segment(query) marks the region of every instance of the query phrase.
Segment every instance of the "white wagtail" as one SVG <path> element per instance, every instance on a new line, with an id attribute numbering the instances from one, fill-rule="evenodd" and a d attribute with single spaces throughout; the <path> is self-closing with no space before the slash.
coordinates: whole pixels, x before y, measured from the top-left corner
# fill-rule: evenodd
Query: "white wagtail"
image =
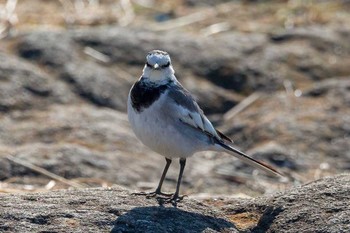
<path id="1" fill-rule="evenodd" d="M 251 158 L 242 152 L 231 146 L 232 140 L 216 129 L 212 125 L 190 93 L 179 83 L 175 76 L 170 57 L 168 53 L 160 50 L 155 50 L 148 53 L 142 76 L 131 88 L 128 99 L 128 116 L 132 129 L 141 142 L 154 151 L 164 156 L 166 160 L 166 164 L 157 189 L 150 194 L 159 195 L 166 195 L 161 192 L 161 188 L 165 177 L 173 158 L 179 158 L 180 162 L 180 169 L 175 194 L 169 199 L 176 202 L 181 199 L 179 196 L 179 190 L 183 173 L 187 158 L 197 152 L 210 150 L 211 151 L 227 152 L 236 157 L 253 166 L 275 175 L 280 173 L 273 168 Z"/>

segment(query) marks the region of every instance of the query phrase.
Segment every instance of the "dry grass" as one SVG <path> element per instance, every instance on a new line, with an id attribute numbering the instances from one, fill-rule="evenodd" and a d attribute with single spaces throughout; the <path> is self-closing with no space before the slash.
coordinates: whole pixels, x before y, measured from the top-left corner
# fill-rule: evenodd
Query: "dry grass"
<path id="1" fill-rule="evenodd" d="M 55 174 L 43 168 L 36 165 L 10 155 L 6 155 L 6 159 L 13 163 L 25 167 L 42 176 L 40 178 L 36 177 L 12 177 L 4 180 L 0 182 L 0 193 L 12 193 L 35 192 L 43 192 L 52 190 L 74 188 L 101 187 L 109 187 L 113 184 L 102 179 L 94 178 L 85 178 L 67 179 L 61 176 Z"/>
<path id="2" fill-rule="evenodd" d="M 146 0 L 121 0 L 117 1 L 107 0 L 102 1 L 92 0 L 50 0 L 28 0 L 24 1 L 10 0 L 0 0 L 0 33 L 7 34 L 11 31 L 24 30 L 40 27 L 62 28 L 86 26 L 107 25 L 135 26 L 158 30 L 166 30 L 181 29 L 204 35 L 219 33 L 223 31 L 232 30 L 247 32 L 253 31 L 268 32 L 282 28 L 290 28 L 315 24 L 323 24 L 334 23 L 345 24 L 350 21 L 350 4 L 343 1 L 324 1 L 312 0 L 302 1 L 298 0 L 280 1 L 265 1 L 250 3 L 246 1 L 234 1 L 211 6 L 202 5 L 194 7 L 186 6 L 186 1 L 180 0 L 174 1 Z"/>

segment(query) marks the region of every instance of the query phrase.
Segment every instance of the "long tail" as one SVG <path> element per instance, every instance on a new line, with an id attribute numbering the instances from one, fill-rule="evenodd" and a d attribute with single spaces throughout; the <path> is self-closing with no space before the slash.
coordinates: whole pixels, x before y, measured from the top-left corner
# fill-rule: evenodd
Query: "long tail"
<path id="1" fill-rule="evenodd" d="M 218 141 L 217 144 L 224 148 L 228 152 L 232 155 L 240 159 L 246 163 L 257 168 L 266 172 L 272 175 L 279 176 L 284 176 L 283 174 L 277 171 L 277 170 L 270 166 L 254 159 L 250 157 L 244 153 L 233 147 L 222 142 Z"/>

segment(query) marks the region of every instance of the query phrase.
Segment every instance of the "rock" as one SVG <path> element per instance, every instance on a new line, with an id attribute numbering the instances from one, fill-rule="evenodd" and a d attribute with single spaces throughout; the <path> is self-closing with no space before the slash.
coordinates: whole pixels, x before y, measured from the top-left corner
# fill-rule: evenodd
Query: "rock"
<path id="1" fill-rule="evenodd" d="M 247 232 L 346 232 L 350 231 L 350 184 L 350 178 L 349 174 L 344 174 L 318 180 L 290 190 L 281 194 L 268 197 L 268 196 L 246 201 L 242 203 L 232 205 L 228 200 L 222 203 L 222 211 L 224 211 L 226 216 L 230 216 L 231 219 L 235 219 L 234 223 L 237 227 L 238 225 L 235 221 L 242 223 L 242 219 L 236 219 L 245 216 L 258 216 L 257 221 L 247 228 L 241 229 Z M 224 203 L 229 204 L 226 207 Z"/>
<path id="2" fill-rule="evenodd" d="M 195 38 L 190 35 L 175 35 L 171 33 L 162 33 L 161 35 L 143 30 L 131 30 L 123 28 L 115 28 L 111 31 L 106 28 L 101 28 L 96 31 L 86 30 L 75 31 L 73 36 L 76 41 L 84 46 L 90 46 L 99 51 L 110 56 L 112 62 L 125 63 L 131 65 L 140 65 L 144 63 L 144 54 L 156 48 L 164 49 L 170 53 L 176 70 L 179 65 L 184 69 L 190 69 L 192 73 L 198 76 L 206 78 L 217 85 L 227 89 L 234 90 L 238 92 L 251 90 L 256 88 L 258 84 L 264 87 L 272 87 L 277 79 L 272 80 L 268 79 L 256 80 L 256 75 L 261 72 L 251 70 L 243 64 L 242 58 L 250 55 L 261 50 L 267 41 L 266 37 L 260 34 L 243 35 L 242 33 L 231 33 L 215 39 L 215 44 L 212 39 L 202 38 Z"/>
<path id="3" fill-rule="evenodd" d="M 72 86 L 72 91 L 95 105 L 102 106 L 125 111 L 128 91 L 133 83 L 138 79 L 141 74 L 145 59 L 145 54 L 150 50 L 154 48 L 154 44 L 160 42 L 158 36 L 149 32 L 139 32 L 137 37 L 128 30 L 121 28 L 113 28 L 113 30 L 106 30 L 102 28 L 94 32 L 90 30 L 73 30 L 68 33 L 60 33 L 56 31 L 48 31 L 44 33 L 42 31 L 34 32 L 22 36 L 18 43 L 17 51 L 20 56 L 33 62 L 36 62 L 46 67 L 53 73 Z M 206 112 L 211 113 L 223 112 L 234 106 L 241 98 L 241 96 L 222 89 L 218 91 L 213 88 L 212 84 L 200 79 L 193 72 L 184 71 L 183 77 L 180 70 L 178 77 L 186 80 L 190 83 L 188 87 L 191 91 L 196 90 L 198 96 L 200 95 L 199 101 L 205 108 Z M 88 55 L 78 56 L 79 53 L 84 54 L 86 48 L 93 49 L 107 56 L 109 61 L 101 64 L 101 62 Z M 148 42 L 143 41 L 143 43 L 149 44 L 149 48 L 146 52 L 144 48 L 133 48 L 130 46 L 136 46 L 143 37 L 148 38 Z M 177 48 L 170 47 L 169 51 L 174 53 L 174 58 L 177 64 L 181 64 L 179 61 L 185 62 L 176 55 Z M 192 66 L 192 58 L 186 59 L 189 63 L 184 67 Z M 203 95 L 198 91 L 198 86 L 207 93 Z M 56 38 L 61 38 L 60 43 L 56 43 Z M 206 42 L 202 47 L 206 46 L 211 43 Z M 191 53 L 187 54 L 182 55 L 187 58 Z M 43 39 L 46 43 L 40 43 Z M 168 35 L 169 39 L 172 35 Z"/>
<path id="4" fill-rule="evenodd" d="M 22 36 L 17 45 L 17 49 L 20 56 L 46 66 L 73 86 L 76 92 L 95 104 L 121 110 L 125 110 L 123 102 L 126 98 L 125 87 L 129 87 L 141 74 L 141 68 L 144 64 L 145 54 L 152 49 L 159 48 L 170 52 L 179 80 L 190 79 L 199 87 L 201 83 L 198 78 L 205 79 L 218 86 L 236 93 L 247 94 L 257 90 L 268 92 L 282 89 L 287 81 L 297 88 L 309 85 L 314 81 L 327 79 L 332 77 L 349 75 L 348 68 L 350 64 L 348 41 L 348 28 L 328 28 L 325 36 L 322 28 L 315 26 L 308 28 L 285 31 L 268 36 L 257 33 L 244 34 L 239 32 L 232 32 L 220 35 L 214 38 L 198 38 L 188 34 L 175 35 L 170 32 L 155 33 L 150 31 L 118 27 L 106 27 L 71 30 L 67 32 L 47 31 L 32 32 Z M 215 105 L 210 102 L 208 107 L 216 112 L 223 112 L 237 103 L 230 99 L 229 95 L 218 92 L 213 99 L 220 99 L 229 104 Z M 98 51 L 108 58 L 105 62 L 94 59 L 86 54 L 86 48 Z M 58 37 L 61 43 L 56 43 Z"/>
<path id="5" fill-rule="evenodd" d="M 182 84 L 192 93 L 198 103 L 201 107 L 205 114 L 217 114 L 226 112 L 240 102 L 244 97 L 221 87 L 212 85 L 213 84 L 204 79 L 193 77 L 189 74 L 185 79 L 183 75 L 179 76 L 182 80 Z"/>
<path id="6" fill-rule="evenodd" d="M 336 78 L 321 82 L 313 88 L 305 90 L 305 95 L 298 97 L 281 92 L 272 96 L 263 96 L 251 106 L 231 120 L 223 124 L 227 134 L 232 136 L 238 145 L 244 145 L 244 149 L 251 149 L 248 153 L 254 154 L 254 150 L 257 149 L 267 142 L 273 142 L 287 148 L 288 152 L 283 154 L 289 154 L 290 164 L 303 164 L 303 171 L 317 167 L 319 169 L 322 163 L 327 163 L 330 170 L 337 169 L 341 170 L 350 165 L 350 156 L 349 152 L 346 148 L 350 147 L 349 134 L 350 114 L 349 108 L 345 107 L 349 105 L 348 83 L 347 79 L 338 79 Z M 271 157 L 266 154 L 259 159 Z M 274 156 L 270 162 L 278 158 Z M 275 155 L 280 153 L 275 150 Z"/>
<path id="7" fill-rule="evenodd" d="M 349 174 L 322 179 L 272 196 L 267 196 L 254 199 L 246 199 L 226 198 L 198 200 L 186 198 L 181 202 L 175 208 L 159 199 L 154 198 L 148 199 L 143 196 L 131 195 L 130 191 L 119 187 L 90 189 L 68 190 L 28 194 L 6 194 L 0 196 L 0 229 L 4 232 L 19 232 L 38 231 L 65 232 L 69 231 L 100 232 L 211 232 L 330 232 L 349 232 L 350 195 Z"/>
<path id="8" fill-rule="evenodd" d="M 258 160 L 265 160 L 269 163 L 282 168 L 287 168 L 291 170 L 299 170 L 303 168 L 302 164 L 299 164 L 297 159 L 297 155 L 295 155 L 291 153 L 284 147 L 276 143 L 272 142 L 265 144 L 256 147 L 249 152 L 252 156 L 252 157 L 257 159 Z"/>
<path id="9" fill-rule="evenodd" d="M 157 201 L 140 196 L 131 195 L 130 191 L 115 187 L 117 188 L 99 189 L 70 190 L 63 191 L 21 195 L 1 195 L 0 228 L 4 232 L 21 232 L 36 231 L 65 232 L 70 231 L 93 232 L 163 232 L 167 231 L 182 232 L 216 232 L 227 231 L 236 232 L 234 225 L 227 220 L 219 213 L 206 207 L 195 201 L 186 201 L 177 208 L 158 206 Z"/>
<path id="10" fill-rule="evenodd" d="M 309 44 L 319 50 L 331 50 L 339 46 L 339 51 L 335 52 L 343 53 L 347 53 L 350 48 L 348 43 L 342 43 L 349 38 L 349 34 L 345 33 L 348 29 L 347 27 L 341 29 L 341 28 L 335 30 L 332 28 L 327 28 L 320 26 L 311 26 L 307 27 L 300 27 L 294 28 L 280 32 L 276 33 L 272 33 L 270 38 L 274 41 L 281 43 L 292 40 L 305 40 L 313 43 Z"/>
<path id="11" fill-rule="evenodd" d="M 69 36 L 65 34 L 58 31 L 48 30 L 39 30 L 31 33 L 25 34 L 21 37 L 17 47 L 18 53 L 21 57 L 29 60 L 34 61 L 47 66 L 58 69 L 71 62 L 75 59 L 77 59 L 77 55 L 73 42 Z"/>
<path id="12" fill-rule="evenodd" d="M 269 143 L 254 147 L 254 148 L 248 151 L 251 157 L 257 160 L 265 162 L 279 168 L 280 170 L 297 171 L 302 172 L 301 170 L 306 168 L 296 160 L 298 156 L 290 152 L 285 148 L 278 144 L 273 142 Z M 248 175 L 254 173 L 255 168 L 252 167 L 239 160 L 226 159 L 228 160 L 224 161 L 218 164 L 215 168 L 216 173 L 224 179 L 230 180 L 235 180 L 239 182 L 242 178 L 239 178 L 240 174 L 244 174 Z M 259 177 L 267 175 L 263 173 L 258 175 Z"/>
<path id="13" fill-rule="evenodd" d="M 297 29 L 291 33 L 285 31 L 278 34 L 273 34 L 269 37 L 263 34 L 255 33 L 244 34 L 237 32 L 232 32 L 220 35 L 213 38 L 195 38 L 191 35 L 182 35 L 163 32 L 158 34 L 143 30 L 131 30 L 123 28 L 115 28 L 111 30 L 107 28 L 100 28 L 95 31 L 87 30 L 74 31 L 73 39 L 83 46 L 90 46 L 110 57 L 112 63 L 125 63 L 131 65 L 143 65 L 144 58 L 143 54 L 155 48 L 160 48 L 170 52 L 176 70 L 189 70 L 195 75 L 206 79 L 218 86 L 241 93 L 248 93 L 258 90 L 267 92 L 282 89 L 285 81 L 292 81 L 293 85 L 301 87 L 316 80 L 321 80 L 332 77 L 349 75 L 348 68 L 350 63 L 348 41 L 349 28 L 345 27 L 337 28 L 328 28 L 326 35 L 323 28 L 315 26 L 308 28 Z M 281 35 L 293 35 L 292 39 L 276 39 L 289 37 Z"/>
<path id="14" fill-rule="evenodd" d="M 74 102 L 75 100 L 74 96 L 62 82 L 57 82 L 42 70 L 39 68 L 15 56 L 0 52 L 0 79 L 1 83 L 0 88 L 0 111 L 26 110 L 34 108 L 39 109 L 45 108 L 45 106 L 56 103 L 61 103 Z"/>
<path id="15" fill-rule="evenodd" d="M 20 56 L 31 61 L 36 62 L 45 66 L 67 83 L 72 86 L 72 91 L 89 101 L 97 105 L 113 108 L 119 110 L 126 110 L 126 103 L 128 91 L 132 85 L 132 81 L 126 81 L 126 72 L 110 69 L 103 67 L 98 63 L 87 60 L 83 61 L 82 57 L 77 55 L 82 51 L 77 48 L 72 37 L 68 34 L 55 31 L 36 31 L 22 36 L 18 43 L 17 49 Z M 85 58 L 90 58 L 86 56 Z"/>
<path id="16" fill-rule="evenodd" d="M 283 45 L 281 59 L 289 63 L 288 65 L 296 68 L 306 79 L 323 80 L 332 77 L 339 77 L 349 75 L 348 67 L 350 60 L 350 46 L 346 41 L 350 39 L 349 34 L 343 32 L 349 30 L 349 27 L 333 28 L 327 28 L 320 26 L 309 26 L 311 27 L 300 28 L 296 28 L 271 35 L 271 39 L 281 45 Z M 294 46 L 301 43 L 308 43 L 302 50 L 299 45 Z M 287 54 L 283 54 L 285 49 L 289 47 L 292 49 Z"/>
<path id="17" fill-rule="evenodd" d="M 184 2 L 187 6 L 194 7 L 203 6 L 201 7 L 206 6 L 214 6 L 219 4 L 222 3 L 229 2 L 226 0 L 222 0 L 218 1 L 208 0 L 201 1 L 195 0 L 185 0 Z"/>
<path id="18" fill-rule="evenodd" d="M 113 109 L 126 111 L 126 106 L 128 93 L 133 83 L 128 81 L 120 73 L 111 71 L 93 62 L 83 62 L 79 63 L 77 62 L 66 65 L 65 70 L 60 75 L 62 79 L 74 86 L 74 92 L 89 101 L 99 106 L 103 106 L 113 108 Z"/>
<path id="19" fill-rule="evenodd" d="M 57 105 L 49 108 L 44 111 L 29 111 L 0 120 L 0 136 L 1 140 L 0 149 L 0 175 L 3 180 L 13 177 L 38 177 L 38 173 L 17 164 L 10 163 L 5 157 L 10 154 L 21 160 L 41 167 L 53 173 L 69 179 L 76 178 L 97 178 L 104 182 L 117 183 L 126 185 L 133 183 L 134 187 L 138 181 L 146 181 L 143 177 L 156 180 L 159 174 L 154 172 L 154 168 L 162 169 L 163 157 L 154 155 L 150 150 L 143 147 L 130 130 L 126 114 L 108 109 L 103 110 L 87 105 L 73 106 Z M 37 183 L 32 180 L 33 184 Z"/>
<path id="20" fill-rule="evenodd" d="M 349 77 L 345 77 L 343 78 L 334 78 L 325 80 L 321 82 L 316 83 L 314 86 L 304 91 L 303 94 L 305 96 L 309 96 L 317 98 L 324 97 L 332 99 L 336 99 L 342 103 L 339 105 L 343 104 L 347 106 L 350 106 L 350 95 L 349 91 L 350 87 L 350 82 Z"/>

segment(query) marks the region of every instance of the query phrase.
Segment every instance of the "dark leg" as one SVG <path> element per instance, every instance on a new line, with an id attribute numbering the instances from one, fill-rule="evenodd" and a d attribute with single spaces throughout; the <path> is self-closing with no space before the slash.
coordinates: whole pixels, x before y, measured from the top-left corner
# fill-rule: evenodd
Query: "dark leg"
<path id="1" fill-rule="evenodd" d="M 162 185 L 168 170 L 172 161 L 171 159 L 165 158 L 166 160 L 166 164 L 164 169 L 160 180 L 157 188 L 154 192 L 146 193 L 147 192 L 133 193 L 135 195 L 144 195 L 148 198 L 154 197 L 158 195 L 163 195 L 169 197 L 173 195 L 171 194 L 162 193 L 161 191 Z"/>
<path id="2" fill-rule="evenodd" d="M 179 191 L 180 187 L 183 174 L 186 163 L 186 159 L 180 158 L 180 170 L 178 179 L 176 189 L 175 195 L 174 193 L 172 200 L 173 198 L 173 201 L 176 201 L 180 199 L 180 200 L 183 198 L 179 198 Z"/>
<path id="3" fill-rule="evenodd" d="M 172 161 L 171 159 L 165 158 L 166 160 L 166 164 L 164 169 L 159 183 L 157 188 L 155 192 L 155 194 L 162 194 L 161 191 L 162 185 L 167 173 L 169 167 Z"/>

